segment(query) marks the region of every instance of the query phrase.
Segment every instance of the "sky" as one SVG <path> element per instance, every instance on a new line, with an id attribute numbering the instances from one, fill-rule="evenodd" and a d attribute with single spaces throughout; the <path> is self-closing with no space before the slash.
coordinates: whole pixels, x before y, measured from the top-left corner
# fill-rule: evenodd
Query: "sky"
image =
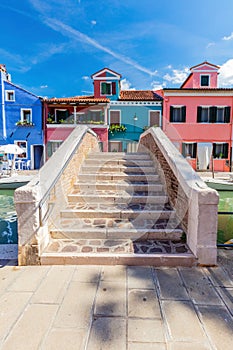
<path id="1" fill-rule="evenodd" d="M 233 87 L 233 0 L 217 0 L 169 0 L 165 1 L 145 0 L 141 1 L 127 0 L 0 0 L 0 63 L 6 65 L 7 71 L 11 74 L 13 83 L 39 96 L 48 97 L 64 97 L 93 94 L 92 74 L 104 68 L 109 68 L 122 75 L 121 89 L 153 90 L 164 88 L 179 87 L 186 78 L 190 71 L 190 67 L 206 61 L 220 66 L 219 87 Z"/>

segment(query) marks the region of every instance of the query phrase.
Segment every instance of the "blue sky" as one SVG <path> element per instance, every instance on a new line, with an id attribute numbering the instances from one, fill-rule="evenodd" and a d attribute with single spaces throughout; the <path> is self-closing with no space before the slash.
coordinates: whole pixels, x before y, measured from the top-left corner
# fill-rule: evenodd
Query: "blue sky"
<path id="1" fill-rule="evenodd" d="M 221 87 L 233 87 L 233 0 L 218 1 L 214 0 L 172 0 L 164 1 L 146 0 L 140 1 L 127 0 L 0 0 L 0 36 L 1 40 L 0 53 L 0 63 L 5 64 L 8 71 L 12 76 L 12 82 L 40 96 L 57 97 L 93 94 L 93 87 L 90 75 L 106 66 L 122 75 L 122 89 L 154 89 L 162 87 L 179 87 L 189 72 L 189 68 L 206 60 L 214 64 L 221 66 L 219 80 Z"/>

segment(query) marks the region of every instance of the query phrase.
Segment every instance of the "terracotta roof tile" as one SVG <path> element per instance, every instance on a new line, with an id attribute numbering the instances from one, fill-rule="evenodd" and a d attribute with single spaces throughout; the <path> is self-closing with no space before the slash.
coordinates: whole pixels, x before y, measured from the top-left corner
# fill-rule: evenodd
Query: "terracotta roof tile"
<path id="1" fill-rule="evenodd" d="M 162 99 L 162 97 L 150 90 L 122 90 L 120 93 L 120 100 L 126 100 L 131 101 L 129 100 L 144 101 L 161 101 Z"/>
<path id="2" fill-rule="evenodd" d="M 44 102 L 51 103 L 68 103 L 66 104 L 73 103 L 78 103 L 76 104 L 83 103 L 108 103 L 109 101 L 109 99 L 105 98 L 94 98 L 94 96 L 72 96 L 74 97 L 70 97 L 56 98 L 57 97 L 50 98 L 46 98 L 45 97 Z"/>

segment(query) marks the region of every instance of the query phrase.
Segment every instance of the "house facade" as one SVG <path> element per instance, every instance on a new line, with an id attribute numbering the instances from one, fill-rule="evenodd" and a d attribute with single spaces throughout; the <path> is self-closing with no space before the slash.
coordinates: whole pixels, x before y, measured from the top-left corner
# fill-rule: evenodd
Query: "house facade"
<path id="1" fill-rule="evenodd" d="M 154 92 L 149 90 L 121 90 L 121 75 L 107 68 L 105 68 L 92 75 L 94 86 L 94 98 L 101 98 L 105 97 L 109 99 L 108 118 L 109 131 L 108 136 L 108 150 L 118 152 L 131 152 L 136 150 L 138 140 L 139 140 L 141 133 L 151 126 L 156 125 L 160 127 L 162 126 L 162 98 Z"/>
<path id="2" fill-rule="evenodd" d="M 0 64 L 0 69 L 0 145 L 9 144 L 16 144 L 22 148 L 24 152 L 16 157 L 20 161 L 32 169 L 39 169 L 44 162 L 43 151 L 44 149 L 43 144 L 44 138 L 42 124 L 42 102 L 39 97 L 12 83 L 10 75 L 7 72 L 5 65 Z"/>
<path id="3" fill-rule="evenodd" d="M 188 160 L 195 170 L 231 171 L 232 162 L 232 137 L 233 89 L 229 88 L 218 88 L 218 75 L 219 67 L 208 62 L 204 62 L 200 64 L 190 68 L 191 73 L 180 88 L 164 89 L 162 93 L 163 99 L 163 130 L 183 155 Z"/>

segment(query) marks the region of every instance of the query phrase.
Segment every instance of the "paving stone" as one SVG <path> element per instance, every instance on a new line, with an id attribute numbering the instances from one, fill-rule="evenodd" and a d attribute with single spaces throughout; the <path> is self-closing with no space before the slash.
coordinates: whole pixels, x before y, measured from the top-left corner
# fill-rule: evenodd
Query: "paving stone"
<path id="1" fill-rule="evenodd" d="M 85 283 L 72 281 L 69 286 L 65 294 L 65 295 L 55 319 L 54 324 L 55 327 L 64 328 L 88 328 L 92 315 L 93 306 L 96 294 L 97 285 L 94 283 Z"/>
<path id="2" fill-rule="evenodd" d="M 210 281 L 207 276 L 204 272 L 204 269 L 196 268 L 190 269 L 192 270 L 185 268 L 181 268 L 180 271 L 184 280 L 184 282 L 191 298 L 196 304 L 211 305 L 221 305 L 222 303 L 221 299 L 220 298 L 213 287 L 212 283 Z"/>
<path id="3" fill-rule="evenodd" d="M 116 317 L 112 317 L 110 318 L 106 317 L 100 318 L 102 317 L 94 319 L 91 328 L 90 337 L 86 350 L 126 350 L 126 320 Z"/>
<path id="4" fill-rule="evenodd" d="M 128 344 L 128 350 L 167 350 L 167 347 L 165 343 L 148 343 L 136 342 L 132 342 Z"/>
<path id="5" fill-rule="evenodd" d="M 91 265 L 83 266 L 79 265 L 81 266 L 77 266 L 74 273 L 72 277 L 72 281 L 82 282 L 89 283 L 97 283 L 100 278 L 101 266 L 95 266 Z"/>
<path id="6" fill-rule="evenodd" d="M 170 336 L 173 341 L 199 342 L 206 343 L 207 340 L 195 310 L 191 302 L 185 301 L 176 301 L 170 300 L 168 301 L 162 301 L 162 309 L 167 323 Z"/>
<path id="7" fill-rule="evenodd" d="M 85 348 L 86 338 L 87 334 L 85 329 L 83 329 L 77 330 L 73 328 L 71 329 L 62 329 L 58 328 L 60 329 L 52 329 L 49 333 L 46 339 L 46 340 L 43 344 L 43 349 L 54 350 L 82 350 Z"/>
<path id="8" fill-rule="evenodd" d="M 11 291 L 25 291 L 23 292 L 30 291 L 35 291 L 38 286 L 49 271 L 50 267 L 48 266 L 32 266 L 34 267 L 25 266 L 21 273 L 9 287 L 8 290 Z"/>
<path id="9" fill-rule="evenodd" d="M 120 266 L 105 266 L 102 268 L 101 279 L 103 281 L 108 282 L 112 281 L 117 282 L 122 282 L 126 283 L 126 280 L 127 268 L 128 267 L 119 265 Z"/>
<path id="10" fill-rule="evenodd" d="M 26 350 L 39 349 L 40 345 L 44 338 L 58 309 L 58 305 L 39 304 L 29 305 L 28 306 L 21 317 L 15 325 L 9 336 L 5 342 L 1 349 L 4 350 L 15 349 L 17 346 L 17 350 Z"/>
<path id="11" fill-rule="evenodd" d="M 156 294 L 155 290 L 130 290 L 128 294 L 128 317 L 149 318 L 161 318 L 160 308 L 158 300 Z"/>
<path id="12" fill-rule="evenodd" d="M 198 308 L 201 315 L 201 318 L 205 329 L 211 341 L 217 350 L 233 350 L 233 336 L 232 338 L 233 330 L 233 319 L 227 311 L 227 310 L 221 307 L 211 306 L 213 307 L 199 306 Z"/>
<path id="13" fill-rule="evenodd" d="M 101 281 L 97 292 L 96 301 L 94 312 L 95 315 L 114 316 L 126 316 L 126 284 L 123 282 L 105 282 Z"/>
<path id="14" fill-rule="evenodd" d="M 16 266 L 4 266 L 4 268 L 0 268 L 0 295 L 5 291 L 6 291 L 11 284 L 15 282 L 13 281 L 18 278 L 22 273 L 24 269 L 20 267 Z"/>
<path id="15" fill-rule="evenodd" d="M 165 339 L 164 338 L 164 330 L 163 325 L 161 320 L 155 319 L 139 319 L 141 318 L 135 319 L 129 318 L 128 321 L 128 341 L 131 342 L 140 342 L 144 343 L 149 342 L 147 343 L 159 342 L 164 343 Z"/>
<path id="16" fill-rule="evenodd" d="M 233 288 L 231 288 L 217 287 L 216 289 L 220 295 L 223 301 L 226 305 L 228 309 L 232 316 L 233 316 Z"/>
<path id="17" fill-rule="evenodd" d="M 213 349 L 211 345 L 206 342 L 207 343 L 193 342 L 174 342 L 176 343 L 172 343 L 168 344 L 167 350 L 211 350 Z"/>
<path id="18" fill-rule="evenodd" d="M 142 288 L 143 289 L 155 289 L 155 286 L 152 273 L 152 269 L 149 267 L 134 266 L 130 266 L 127 268 L 128 282 L 128 288 L 138 289 Z"/>
<path id="19" fill-rule="evenodd" d="M 36 291 L 32 298 L 32 303 L 59 303 L 64 298 L 65 291 L 74 271 L 75 267 L 73 266 L 52 266 L 48 273 L 39 287 Z"/>
<path id="20" fill-rule="evenodd" d="M 32 295 L 32 293 L 26 292 L 14 293 L 16 292 L 6 292 L 1 296 L 0 301 L 0 349 L 1 347 L 1 342 L 7 335 L 11 328 L 17 320 L 23 311 L 26 306 Z"/>
<path id="21" fill-rule="evenodd" d="M 181 279 L 177 269 L 169 268 L 170 269 L 165 268 L 163 269 L 156 269 L 156 275 L 159 283 L 160 291 L 160 297 L 163 299 L 184 300 L 188 300 L 189 298 L 186 289 L 182 280 Z"/>
<path id="22" fill-rule="evenodd" d="M 216 286 L 225 287 L 229 287 L 233 288 L 233 280 L 229 279 L 229 276 L 222 267 L 217 267 L 213 268 L 209 268 L 208 270 L 210 279 L 211 279 L 213 284 Z"/>

